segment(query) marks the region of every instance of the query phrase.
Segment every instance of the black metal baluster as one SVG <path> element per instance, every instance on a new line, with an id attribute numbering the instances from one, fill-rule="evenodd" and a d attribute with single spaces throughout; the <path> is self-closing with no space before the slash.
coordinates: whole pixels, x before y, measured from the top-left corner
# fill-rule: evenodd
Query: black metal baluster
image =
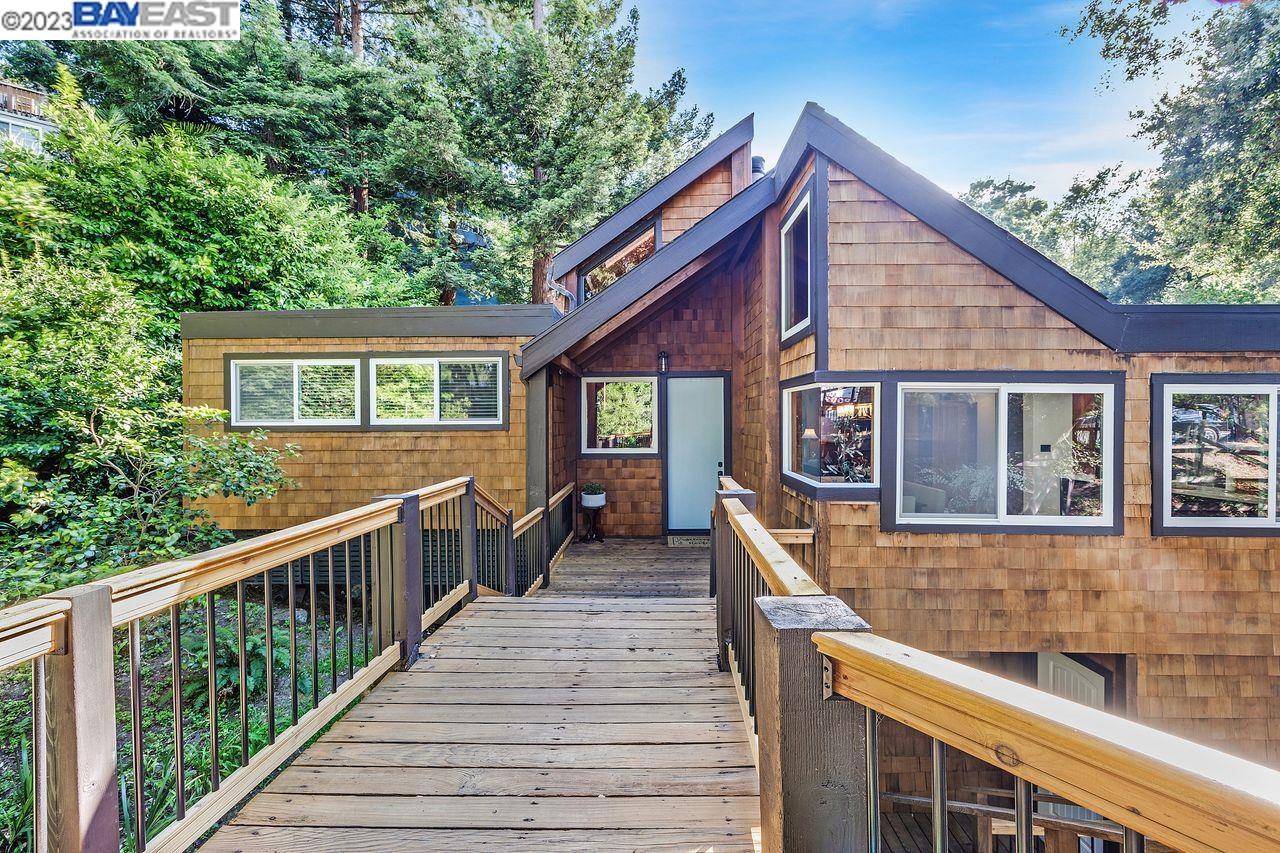
<path id="1" fill-rule="evenodd" d="M 265 642 L 265 667 L 267 734 L 267 744 L 274 744 L 276 732 L 276 716 L 274 686 L 275 677 L 274 664 L 274 631 L 273 588 L 270 569 L 263 573 L 263 591 Z"/>
<path id="2" fill-rule="evenodd" d="M 247 634 L 244 579 L 236 581 L 238 675 L 241 767 L 247 765 L 250 751 L 249 746 L 247 672 L 248 666 L 246 646 L 246 632 Z"/>
<path id="3" fill-rule="evenodd" d="M 328 576 L 327 580 L 328 598 L 328 605 L 330 654 L 330 670 L 331 694 L 337 692 L 338 678 L 337 633 L 336 602 L 335 577 L 335 546 L 330 546 L 327 551 L 328 559 Z"/>
<path id="4" fill-rule="evenodd" d="M 866 782 L 868 818 L 868 853 L 878 853 L 880 846 L 879 746 L 878 729 L 880 715 L 870 707 L 864 708 L 865 730 Z"/>
<path id="5" fill-rule="evenodd" d="M 308 597 L 308 612 L 310 627 L 310 640 L 312 709 L 318 706 L 320 698 L 318 666 L 319 662 L 318 643 L 317 568 L 314 553 L 308 556 L 309 569 Z"/>
<path id="6" fill-rule="evenodd" d="M 1124 830 L 1123 853 L 1145 853 L 1145 836 L 1133 829 L 1126 827 Z"/>
<path id="7" fill-rule="evenodd" d="M 289 610 L 290 697 L 291 701 L 291 721 L 293 725 L 297 724 L 299 717 L 299 689 L 298 670 L 296 586 L 299 579 L 295 574 L 294 564 L 292 561 L 289 565 L 288 576 L 287 602 Z M 297 564 L 297 571 L 301 572 L 301 560 Z"/>
<path id="8" fill-rule="evenodd" d="M 931 738 L 932 790 L 931 812 L 932 816 L 932 842 L 935 853 L 947 853 L 949 844 L 947 799 L 948 795 L 947 789 L 946 744 L 935 738 Z"/>
<path id="9" fill-rule="evenodd" d="M 1033 794 L 1031 782 L 1021 778 L 1015 778 L 1014 805 L 1015 814 L 1014 823 L 1015 847 L 1016 853 L 1035 853 L 1035 844 L 1033 818 Z"/>
<path id="10" fill-rule="evenodd" d="M 172 706 L 174 718 L 173 726 L 176 797 L 175 805 L 177 821 L 185 817 L 186 809 L 183 710 L 182 703 L 180 605 L 175 604 L 170 607 L 170 644 L 171 658 Z"/>
<path id="11" fill-rule="evenodd" d="M 217 791 L 220 786 L 219 741 L 219 726 L 217 702 L 216 666 L 217 658 L 215 598 L 215 592 L 211 591 L 206 595 L 207 669 L 207 682 L 209 707 L 210 785 L 212 791 Z"/>
<path id="12" fill-rule="evenodd" d="M 345 625 L 347 660 L 347 677 L 349 681 L 354 677 L 354 648 L 352 636 L 352 584 L 351 561 L 351 539 L 343 543 L 344 553 L 345 607 Z"/>
<path id="13" fill-rule="evenodd" d="M 361 584 L 361 625 L 363 652 L 363 666 L 367 666 L 370 658 L 369 639 L 370 634 L 369 630 L 372 612 L 365 543 L 365 535 L 362 534 L 359 538 L 360 572 Z"/>
<path id="14" fill-rule="evenodd" d="M 140 619 L 128 623 L 128 642 L 133 789 L 133 829 L 135 836 L 135 849 L 140 853 L 146 849 L 145 784 L 143 762 L 142 699 L 140 645 Z"/>

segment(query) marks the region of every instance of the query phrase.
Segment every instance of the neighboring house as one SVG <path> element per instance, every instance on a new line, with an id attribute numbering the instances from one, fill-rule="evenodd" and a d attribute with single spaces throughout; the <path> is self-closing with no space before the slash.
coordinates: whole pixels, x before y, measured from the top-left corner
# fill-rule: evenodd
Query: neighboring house
<path id="1" fill-rule="evenodd" d="M 53 130 L 54 125 L 42 116 L 43 106 L 49 98 L 46 94 L 8 81 L 0 81 L 0 140 L 5 138 L 36 151 L 42 150 L 44 136 Z"/>
<path id="2" fill-rule="evenodd" d="M 539 506 L 562 484 L 598 481 L 607 489 L 606 535 L 647 536 L 705 531 L 719 472 L 757 493 L 759 515 L 770 527 L 817 529 L 805 565 L 822 586 L 847 600 L 879 633 L 923 649 L 969 660 L 1257 760 L 1280 765 L 1280 566 L 1276 440 L 1280 385 L 1280 306 L 1118 306 L 810 103 L 771 173 L 753 174 L 748 117 L 556 257 L 552 271 L 565 314 L 546 306 L 191 316 L 184 321 L 187 401 L 231 407 L 238 422 L 265 424 L 305 450 L 289 467 L 302 488 L 247 510 L 215 503 L 215 515 L 239 529 L 272 527 L 340 510 L 377 495 L 466 471 L 519 506 Z M 480 352 L 495 372 L 449 367 L 449 359 Z M 249 381 L 265 357 L 287 365 Z M 401 414 L 379 411 L 378 397 L 395 400 Z M 897 771 L 927 773 L 928 756 Z"/>

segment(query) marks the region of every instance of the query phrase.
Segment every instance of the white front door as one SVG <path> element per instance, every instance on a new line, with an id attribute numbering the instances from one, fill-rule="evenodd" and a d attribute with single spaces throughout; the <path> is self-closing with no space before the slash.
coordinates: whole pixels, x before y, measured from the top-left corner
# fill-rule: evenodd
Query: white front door
<path id="1" fill-rule="evenodd" d="M 1104 676 L 1074 659 L 1059 653 L 1037 653 L 1037 687 L 1047 692 L 1098 709 L 1104 709 L 1106 697 L 1106 680 Z M 1040 803 L 1037 810 L 1043 813 L 1076 820 L 1102 820 L 1102 816 L 1082 807 L 1052 803 Z M 1079 853 L 1101 853 L 1103 846 L 1102 840 L 1080 837 Z"/>
<path id="2" fill-rule="evenodd" d="M 707 531 L 719 475 L 724 472 L 726 457 L 725 444 L 724 377 L 669 377 L 667 381 L 665 426 L 666 460 L 666 489 L 667 529 L 674 531 Z"/>

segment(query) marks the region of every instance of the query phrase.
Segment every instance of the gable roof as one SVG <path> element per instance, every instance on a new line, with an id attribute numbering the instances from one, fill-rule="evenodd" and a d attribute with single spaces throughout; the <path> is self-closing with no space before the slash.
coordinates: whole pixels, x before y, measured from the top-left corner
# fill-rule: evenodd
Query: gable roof
<path id="1" fill-rule="evenodd" d="M 525 375 L 531 375 L 766 209 L 784 192 L 809 150 L 817 150 L 1109 348 L 1119 352 L 1213 352 L 1280 351 L 1280 305 L 1120 305 L 1112 303 L 1075 276 L 843 124 L 814 102 L 807 103 L 774 169 L 623 276 L 602 293 L 566 315 L 522 348 Z"/>
<path id="2" fill-rule="evenodd" d="M 754 113 L 742 119 L 636 198 L 601 222 L 576 241 L 553 257 L 551 277 L 558 279 L 588 259 L 654 211 L 734 152 L 752 140 L 754 133 Z"/>

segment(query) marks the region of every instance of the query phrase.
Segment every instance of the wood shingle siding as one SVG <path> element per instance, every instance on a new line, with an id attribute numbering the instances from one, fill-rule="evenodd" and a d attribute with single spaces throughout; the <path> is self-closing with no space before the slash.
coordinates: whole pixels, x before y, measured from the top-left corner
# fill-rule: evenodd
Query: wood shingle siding
<path id="1" fill-rule="evenodd" d="M 663 243 L 672 241 L 689 228 L 708 215 L 731 197 L 733 193 L 731 164 L 729 159 L 725 159 L 704 174 L 675 196 L 661 208 Z"/>
<path id="2" fill-rule="evenodd" d="M 224 355 L 229 354 L 278 354 L 283 357 L 330 353 L 385 352 L 421 353 L 507 350 L 510 376 L 510 429 L 462 431 L 409 430 L 370 431 L 358 428 L 332 432 L 271 429 L 269 443 L 277 447 L 290 443 L 300 446 L 300 455 L 281 464 L 297 487 L 281 491 L 276 498 L 247 507 L 235 499 L 212 498 L 201 503 L 219 523 L 233 530 L 266 530 L 277 529 L 360 506 L 377 495 L 402 492 L 457 476 L 473 474 L 479 484 L 507 506 L 523 507 L 525 489 L 525 387 L 513 357 L 525 337 L 443 337 L 419 338 L 398 336 L 379 338 L 332 338 L 188 339 L 183 342 L 185 404 L 224 408 Z"/>

